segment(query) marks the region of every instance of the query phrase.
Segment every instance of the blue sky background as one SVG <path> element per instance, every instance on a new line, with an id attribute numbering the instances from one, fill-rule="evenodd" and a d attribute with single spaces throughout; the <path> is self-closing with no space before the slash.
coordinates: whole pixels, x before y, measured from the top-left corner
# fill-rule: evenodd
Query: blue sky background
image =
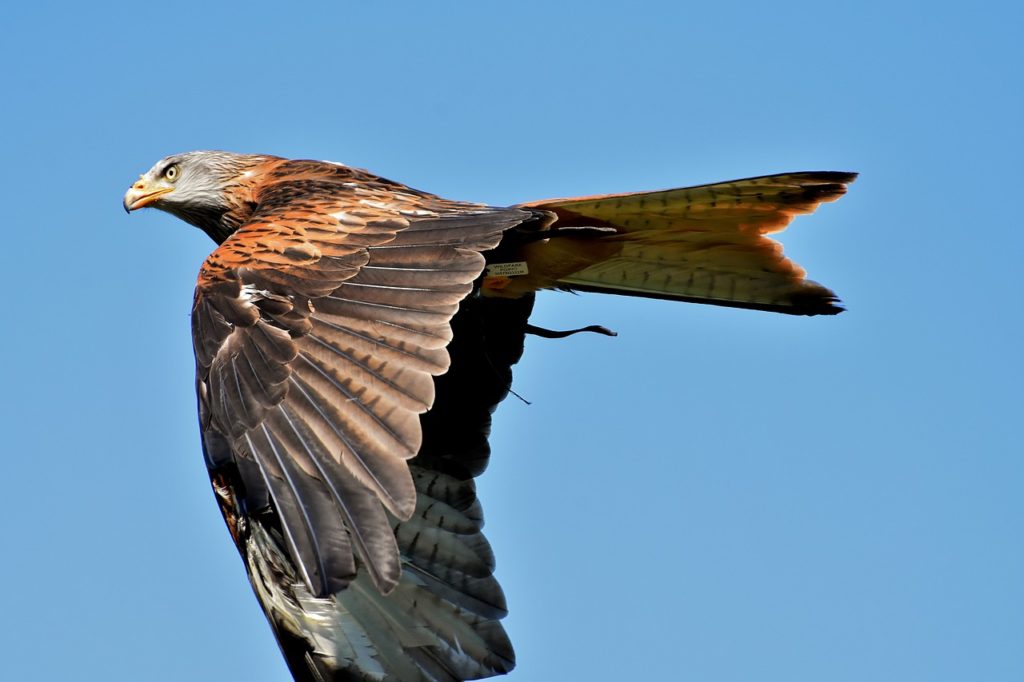
<path id="1" fill-rule="evenodd" d="M 339 2 L 327 3 L 15 3 L 0 22 L 0 172 L 6 293 L 2 326 L 4 467 L 0 680 L 284 680 L 288 676 L 212 499 L 197 440 L 188 316 L 195 274 L 211 246 L 202 233 L 155 211 L 126 217 L 119 202 L 129 183 L 165 154 L 205 147 L 344 161 L 443 195 L 500 204 L 547 197 L 680 186 L 783 171 L 856 170 L 863 174 L 846 198 L 798 221 L 783 238 L 789 254 L 842 296 L 850 310 L 837 318 L 801 318 L 613 297 L 544 295 L 534 322 L 559 329 L 599 322 L 620 331 L 619 338 L 530 339 L 515 385 L 532 406 L 511 399 L 498 411 L 491 468 L 479 483 L 520 664 L 509 680 L 900 681 L 1024 680 L 1024 445 L 1022 441 L 1022 80 L 1022 5 L 918 2 L 819 3 Z"/>

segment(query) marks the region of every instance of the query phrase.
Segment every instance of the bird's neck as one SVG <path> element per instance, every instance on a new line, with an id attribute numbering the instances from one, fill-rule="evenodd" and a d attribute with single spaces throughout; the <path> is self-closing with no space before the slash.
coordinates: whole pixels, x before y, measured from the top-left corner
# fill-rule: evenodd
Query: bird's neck
<path id="1" fill-rule="evenodd" d="M 248 222 L 256 207 L 256 201 L 240 201 L 238 205 L 209 215 L 207 220 L 197 225 L 218 244 L 222 243 L 240 227 Z"/>
<path id="2" fill-rule="evenodd" d="M 221 244 L 243 224 L 247 221 L 255 206 L 254 205 L 246 210 L 238 208 L 227 209 L 219 207 L 190 207 L 183 209 L 177 207 L 167 210 L 177 217 L 205 232 L 216 244 Z"/>
<path id="3" fill-rule="evenodd" d="M 197 203 L 184 208 L 178 207 L 174 212 L 180 218 L 202 230 L 218 244 L 222 243 L 238 229 L 250 220 L 258 205 L 258 199 L 255 194 L 255 189 L 258 183 L 257 172 L 240 172 L 237 177 L 226 184 L 215 201 Z"/>

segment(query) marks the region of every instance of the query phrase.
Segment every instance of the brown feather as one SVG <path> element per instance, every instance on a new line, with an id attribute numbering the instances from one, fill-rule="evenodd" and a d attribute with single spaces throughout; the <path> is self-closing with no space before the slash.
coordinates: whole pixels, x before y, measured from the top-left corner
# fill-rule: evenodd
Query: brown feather
<path id="1" fill-rule="evenodd" d="M 328 488 L 371 491 L 381 511 L 365 519 L 366 503 L 342 515 L 350 532 L 360 528 L 360 555 L 383 590 L 392 588 L 397 560 L 393 533 L 378 522 L 384 508 L 403 520 L 414 512 L 416 494 L 406 461 L 418 452 L 422 438 L 418 415 L 429 408 L 434 395 L 431 376 L 447 370 L 451 319 L 485 264 L 480 251 L 495 247 L 506 229 L 534 215 L 517 209 L 496 209 L 442 200 L 365 175 L 339 170 L 333 164 L 276 161 L 263 165 L 264 180 L 246 185 L 257 204 L 252 216 L 208 258 L 200 273 L 193 319 L 201 386 L 208 393 L 209 427 L 230 436 L 241 451 L 250 451 L 289 529 L 289 543 L 314 593 L 351 576 L 322 576 L 328 565 L 348 566 L 343 560 L 318 554 L 326 547 L 319 524 L 301 513 L 302 500 L 315 489 L 319 500 Z M 278 407 L 291 419 L 287 433 L 274 412 Z M 346 501 L 332 494 L 337 513 Z M 392 547 L 389 560 L 379 548 Z"/>
<path id="2" fill-rule="evenodd" d="M 829 172 L 785 174 L 665 191 L 544 200 L 506 209 L 449 201 L 340 164 L 201 151 L 162 161 L 146 178 L 175 162 L 191 182 L 162 190 L 156 205 L 198 226 L 220 244 L 200 268 L 192 318 L 202 443 L 219 504 L 295 679 L 469 680 L 508 672 L 514 665 L 513 651 L 499 621 L 507 613 L 473 481 L 488 463 L 491 411 L 509 392 L 512 366 L 520 357 L 534 290 L 560 287 L 802 314 L 833 314 L 841 310 L 833 292 L 814 282 L 767 235 L 784 229 L 792 219 L 842 195 L 855 175 Z M 134 194 L 136 204 L 152 194 Z"/>
<path id="3" fill-rule="evenodd" d="M 780 245 L 762 235 L 784 230 L 795 215 L 813 212 L 821 202 L 833 201 L 844 194 L 855 173 L 811 172 L 767 176 L 674 190 L 535 201 L 523 205 L 555 212 L 560 226 L 597 226 L 614 228 L 615 234 L 596 237 L 565 238 L 527 244 L 517 256 L 529 264 L 530 273 L 491 295 L 518 296 L 524 291 L 552 287 L 663 298 L 797 314 L 834 314 L 842 310 L 833 292 L 807 279 L 804 270 L 784 257 Z"/>

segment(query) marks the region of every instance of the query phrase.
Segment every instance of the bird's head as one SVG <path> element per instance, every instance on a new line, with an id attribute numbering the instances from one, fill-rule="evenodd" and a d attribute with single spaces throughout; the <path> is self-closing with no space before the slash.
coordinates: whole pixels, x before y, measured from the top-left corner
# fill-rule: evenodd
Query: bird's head
<path id="1" fill-rule="evenodd" d="M 276 157 L 237 154 L 219 151 L 197 151 L 169 156 L 160 160 L 131 186 L 124 196 L 123 205 L 128 212 L 145 207 L 153 207 L 165 211 L 202 229 L 218 242 L 224 239 L 249 217 L 243 213 L 252 211 L 251 181 L 256 168 Z"/>

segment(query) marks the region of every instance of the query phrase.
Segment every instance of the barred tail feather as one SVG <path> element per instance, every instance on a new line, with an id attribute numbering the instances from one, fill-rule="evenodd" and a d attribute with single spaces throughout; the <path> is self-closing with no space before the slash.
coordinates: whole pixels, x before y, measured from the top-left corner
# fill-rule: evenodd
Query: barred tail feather
<path id="1" fill-rule="evenodd" d="M 837 172 L 803 172 L 760 177 L 688 188 L 661 191 L 537 201 L 524 206 L 555 212 L 559 228 L 590 226 L 614 228 L 614 234 L 570 236 L 527 245 L 522 258 L 530 265 L 533 286 L 651 297 L 804 315 L 833 314 L 843 311 L 834 292 L 806 278 L 805 270 L 785 257 L 780 244 L 765 236 L 785 229 L 795 215 L 811 213 L 822 203 L 837 200 L 857 174 Z"/>

